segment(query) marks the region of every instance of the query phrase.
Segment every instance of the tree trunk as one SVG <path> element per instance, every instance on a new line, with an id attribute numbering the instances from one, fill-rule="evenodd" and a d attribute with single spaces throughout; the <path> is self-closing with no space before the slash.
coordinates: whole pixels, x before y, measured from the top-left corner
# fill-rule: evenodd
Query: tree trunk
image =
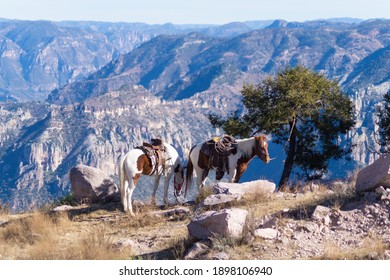
<path id="1" fill-rule="evenodd" d="M 286 159 L 285 161 L 283 170 L 281 178 L 279 182 L 278 188 L 280 189 L 287 185 L 293 166 L 296 146 L 296 130 L 294 126 L 294 124 L 291 124 L 292 128 L 291 126 L 292 131 L 290 137 L 289 146 Z"/>

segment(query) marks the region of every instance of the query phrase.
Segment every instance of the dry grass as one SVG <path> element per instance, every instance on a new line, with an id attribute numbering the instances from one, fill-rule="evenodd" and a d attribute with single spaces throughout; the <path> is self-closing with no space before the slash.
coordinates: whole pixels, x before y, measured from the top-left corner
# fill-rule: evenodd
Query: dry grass
<path id="1" fill-rule="evenodd" d="M 150 214 L 161 209 L 153 205 L 147 205 L 134 205 L 135 217 L 122 212 L 120 205 L 91 206 L 79 205 L 67 213 L 51 214 L 46 211 L 38 211 L 10 218 L 7 211 L 0 208 L 0 215 L 4 215 L 9 223 L 0 227 L 0 259 L 68 259 L 89 260 L 130 259 L 135 258 L 152 259 L 157 258 L 153 253 L 159 251 L 167 251 L 168 258 L 183 259 L 185 253 L 194 242 L 188 235 L 187 227 L 190 217 L 172 220 L 161 215 Z M 282 213 L 284 209 L 289 209 L 288 213 L 294 213 L 296 218 L 307 219 L 316 206 L 320 204 L 338 209 L 346 201 L 353 199 L 354 195 L 353 188 L 340 190 L 331 194 L 326 186 L 321 186 L 314 192 L 295 193 L 296 187 L 292 188 L 284 195 L 268 195 L 261 192 L 247 195 L 237 202 L 231 202 L 228 206 L 246 209 L 249 213 L 243 238 L 238 239 L 214 238 L 212 252 L 227 252 L 232 259 L 245 259 L 266 258 L 263 246 L 273 247 L 261 240 L 248 238 L 254 230 L 256 225 L 264 216 Z M 345 252 L 333 244 L 329 244 L 324 248 L 325 254 L 320 258 L 333 259 L 342 259 L 373 258 L 372 252 L 377 252 L 379 259 L 387 247 L 383 241 L 375 242 L 375 237 L 363 242 L 362 246 L 351 251 L 349 255 L 341 254 Z M 117 240 L 128 239 L 145 244 L 141 256 L 137 256 L 131 247 L 118 248 L 113 245 Z M 198 203 L 213 192 L 210 187 L 202 189 L 198 199 Z M 283 223 L 284 219 L 282 214 L 278 223 Z"/>
<path id="2" fill-rule="evenodd" d="M 35 212 L 29 216 L 18 219 L 11 221 L 9 225 L 4 228 L 0 230 L 0 240 L 9 243 L 16 243 L 22 245 L 32 245 L 39 241 L 43 239 L 48 239 L 53 236 L 57 235 L 59 228 L 66 225 L 69 221 L 66 216 L 54 216 L 52 217 L 47 214 L 39 212 Z"/>
<path id="3" fill-rule="evenodd" d="M 0 217 L 9 215 L 11 212 L 8 206 L 0 204 Z"/>
<path id="4" fill-rule="evenodd" d="M 324 254 L 317 259 L 325 260 L 360 260 L 383 259 L 384 257 L 385 251 L 389 249 L 388 244 L 379 236 L 368 236 L 362 241 L 360 246 L 353 248 L 343 248 L 334 243 L 328 243 L 324 245 Z"/>
<path id="5" fill-rule="evenodd" d="M 14 248 L 21 248 L 23 253 L 15 257 L 23 259 L 25 258 L 34 259 L 34 255 L 30 255 L 30 251 L 33 249 L 39 251 L 48 252 L 58 241 L 58 236 L 61 230 L 67 229 L 70 223 L 67 215 L 59 214 L 53 216 L 40 212 L 32 212 L 30 215 L 11 220 L 5 227 L 0 228 L 0 243 L 6 245 L 0 247 L 0 253 L 3 257 L 1 258 L 10 259 L 16 258 L 12 255 L 19 251 Z"/>
<path id="6" fill-rule="evenodd" d="M 0 228 L 0 259 L 28 259 L 33 260 L 56 259 L 122 259 L 130 257 L 130 252 L 119 251 L 114 249 L 110 238 L 106 233 L 107 231 L 104 226 L 92 227 L 81 234 L 77 228 L 77 224 L 69 220 L 67 213 L 62 213 L 50 215 L 42 212 L 34 212 L 29 216 L 11 221 L 6 227 Z"/>

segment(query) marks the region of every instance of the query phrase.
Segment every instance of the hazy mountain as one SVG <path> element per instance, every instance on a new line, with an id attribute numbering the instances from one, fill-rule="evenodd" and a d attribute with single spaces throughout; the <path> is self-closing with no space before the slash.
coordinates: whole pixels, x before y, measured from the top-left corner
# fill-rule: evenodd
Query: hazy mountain
<path id="1" fill-rule="evenodd" d="M 388 60 L 387 50 L 389 42 L 390 21 L 370 22 L 339 28 L 339 24 L 330 23 L 323 26 L 321 22 L 313 22 L 288 25 L 277 21 L 267 28 L 253 31 L 231 38 L 213 38 L 197 33 L 182 36 L 159 36 L 147 42 L 135 50 L 112 61 L 85 80 L 68 85 L 51 93 L 49 100 L 56 103 L 69 103 L 78 102 L 89 96 L 101 94 L 108 90 L 115 90 L 126 84 L 140 84 L 156 95 L 168 100 L 187 98 L 218 85 L 241 86 L 244 80 L 248 82 L 257 81 L 266 74 L 274 73 L 284 66 L 301 64 L 323 73 L 333 79 L 337 79 L 347 86 L 345 90 L 361 88 L 375 82 L 382 83 L 386 80 Z M 366 76 L 358 85 L 355 77 L 362 75 Z M 375 74 L 368 71 L 380 70 L 372 63 L 377 63 L 381 70 Z"/>
<path id="2" fill-rule="evenodd" d="M 0 20 L 0 96 L 4 96 L 1 92 L 6 91 L 14 98 L 21 100 L 44 100 L 49 92 L 56 88 L 78 80 L 83 79 L 120 55 L 129 52 L 141 44 L 160 34 L 187 34 L 195 31 L 215 37 L 230 37 L 247 32 L 256 28 L 263 28 L 266 23 L 258 22 L 252 22 L 248 25 L 244 23 L 233 23 L 219 26 L 213 25 L 175 25 L 170 23 L 158 25 L 151 25 L 143 23 L 113 23 L 84 21 L 65 21 L 61 22 L 5 20 Z"/>

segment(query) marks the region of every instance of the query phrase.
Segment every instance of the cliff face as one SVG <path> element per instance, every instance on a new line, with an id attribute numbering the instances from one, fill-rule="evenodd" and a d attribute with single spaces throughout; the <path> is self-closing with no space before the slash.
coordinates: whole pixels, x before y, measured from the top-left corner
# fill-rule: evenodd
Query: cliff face
<path id="1" fill-rule="evenodd" d="M 12 186 L 8 188 L 3 188 L 0 194 L 3 201 L 8 201 L 14 209 L 20 209 L 31 205 L 31 201 L 41 203 L 59 196 L 69 191 L 69 180 L 68 175 L 70 168 L 79 163 L 99 168 L 109 175 L 117 174 L 117 163 L 121 155 L 154 137 L 159 137 L 176 147 L 180 155 L 187 155 L 191 146 L 216 133 L 211 129 L 205 114 L 216 109 L 210 109 L 209 103 L 214 101 L 191 100 L 168 102 L 161 100 L 148 92 L 141 86 L 135 86 L 131 89 L 120 91 L 113 91 L 97 97 L 91 98 L 80 104 L 68 105 L 46 105 L 47 109 L 45 116 L 14 138 L 14 142 L 8 150 L 0 163 L 0 172 L 5 175 L 0 178 L 0 186 Z M 143 183 L 148 193 L 151 189 L 149 182 L 146 178 Z M 9 113 L 11 109 L 6 106 L 1 111 Z M 219 98 L 215 103 L 221 103 Z"/>

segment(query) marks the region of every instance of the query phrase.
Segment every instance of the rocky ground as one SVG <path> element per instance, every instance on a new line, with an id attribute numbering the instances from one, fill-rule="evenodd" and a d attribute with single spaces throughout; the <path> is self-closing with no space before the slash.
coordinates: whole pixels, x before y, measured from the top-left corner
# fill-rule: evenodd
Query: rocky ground
<path id="1" fill-rule="evenodd" d="M 389 203 L 390 192 L 379 194 L 374 192 L 338 207 L 315 206 L 314 212 L 303 218 L 299 212 L 287 209 L 280 214 L 268 216 L 260 228 L 264 230 L 258 234 L 264 238 L 263 243 L 252 246 L 254 250 L 263 250 L 262 257 L 268 259 L 312 259 L 320 258 L 327 259 L 350 258 L 379 259 L 390 259 L 389 243 L 390 245 L 389 213 L 390 207 Z"/>
<path id="2" fill-rule="evenodd" d="M 189 258 L 221 258 L 221 253 L 225 259 L 357 259 L 390 259 L 390 221 L 389 217 L 390 203 L 390 189 L 377 188 L 377 190 L 363 195 L 358 195 L 354 193 L 339 192 L 331 190 L 300 193 L 276 193 L 273 199 L 282 205 L 292 205 L 281 210 L 271 211 L 262 217 L 252 217 L 250 223 L 250 229 L 243 237 L 240 244 L 218 247 L 217 240 L 216 245 L 212 242 L 200 249 L 202 242 L 197 245 L 198 254 L 190 254 Z"/>
<path id="3" fill-rule="evenodd" d="M 19 215 L 0 214 L 0 239 L 4 241 L 0 247 L 0 259 L 202 259 L 390 259 L 390 190 L 381 188 L 358 195 L 347 185 L 342 183 L 329 186 L 313 185 L 295 192 L 280 192 L 269 194 L 261 194 L 257 193 L 243 196 L 239 199 L 218 205 L 204 205 L 204 203 L 189 203 L 180 206 L 173 205 L 163 210 L 159 207 L 136 203 L 136 217 L 131 217 L 121 211 L 121 204 L 67 206 L 63 205 L 54 209 L 47 209 L 43 212 L 50 217 L 50 222 L 43 221 L 50 234 L 43 232 L 42 226 L 35 225 L 34 213 L 27 213 Z M 213 236 L 203 239 L 196 238 L 189 233 L 188 226 L 196 217 L 207 212 L 219 212 L 238 208 L 247 212 L 246 221 L 240 234 L 233 236 Z M 21 224 L 30 231 L 30 237 L 21 237 L 17 225 Z M 92 243 L 100 247 L 92 249 Z M 21 222 L 30 219 L 33 223 Z M 75 248 L 81 252 L 76 254 Z"/>

